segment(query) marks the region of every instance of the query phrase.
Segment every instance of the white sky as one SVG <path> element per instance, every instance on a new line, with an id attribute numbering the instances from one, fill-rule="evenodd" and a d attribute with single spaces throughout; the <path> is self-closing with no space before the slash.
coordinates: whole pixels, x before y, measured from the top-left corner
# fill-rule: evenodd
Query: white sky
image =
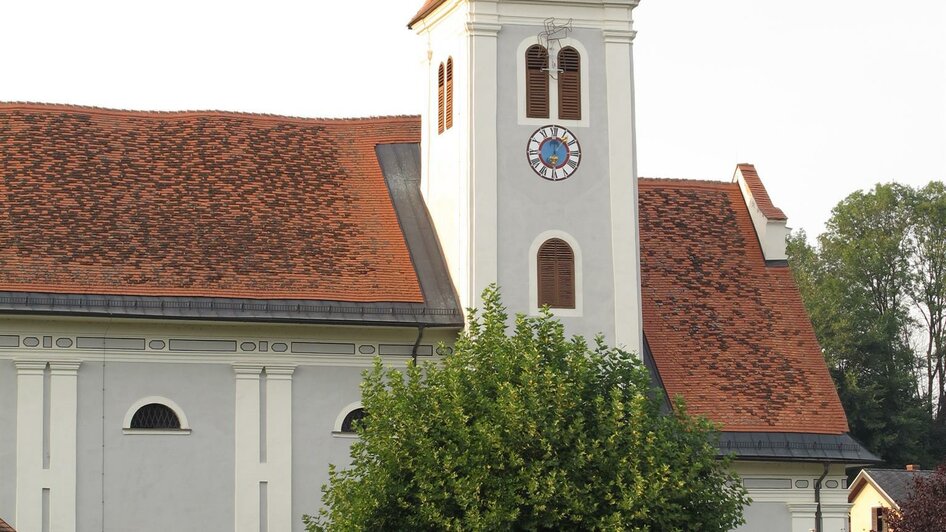
<path id="1" fill-rule="evenodd" d="M 789 215 L 789 225 L 819 234 L 834 205 L 849 193 L 890 179 L 915 185 L 946 178 L 946 0 L 794 0 L 643 0 L 636 12 L 635 54 L 639 171 L 642 176 L 727 180 L 738 162 L 754 162 L 775 203 Z M 161 2 L 16 0 L 0 7 L 0 101 L 31 101 L 156 110 L 217 109 L 308 116 L 353 116 L 420 113 L 423 98 L 416 66 L 424 56 L 422 42 L 404 26 L 423 0 L 270 0 L 266 1 L 168 0 Z"/>

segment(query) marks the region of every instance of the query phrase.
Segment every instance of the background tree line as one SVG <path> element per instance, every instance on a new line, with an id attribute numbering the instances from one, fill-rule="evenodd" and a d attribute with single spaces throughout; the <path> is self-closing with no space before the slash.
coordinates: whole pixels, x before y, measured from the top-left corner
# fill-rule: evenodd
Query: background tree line
<path id="1" fill-rule="evenodd" d="M 788 243 L 789 260 L 849 420 L 852 435 L 894 467 L 914 462 L 929 468 L 946 457 L 946 400 L 944 372 L 946 353 L 946 189 L 941 181 L 916 189 L 896 184 L 877 184 L 872 190 L 854 192 L 836 206 L 816 246 L 810 245 L 804 231 L 793 232 Z"/>

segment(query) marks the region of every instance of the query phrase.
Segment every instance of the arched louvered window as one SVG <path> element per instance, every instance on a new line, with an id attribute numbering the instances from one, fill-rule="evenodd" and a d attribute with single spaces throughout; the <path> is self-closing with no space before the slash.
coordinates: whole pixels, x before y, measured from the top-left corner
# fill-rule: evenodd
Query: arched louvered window
<path id="1" fill-rule="evenodd" d="M 453 61 L 451 56 L 447 61 L 446 67 L 445 114 L 445 129 L 449 129 L 452 128 L 453 122 Z"/>
<path id="2" fill-rule="evenodd" d="M 157 403 L 152 403 L 142 406 L 137 410 L 132 418 L 130 425 L 130 429 L 181 429 L 180 421 L 177 415 L 171 408 L 166 405 Z"/>
<path id="3" fill-rule="evenodd" d="M 341 424 L 341 433 L 355 433 L 355 426 L 361 423 L 366 416 L 365 410 L 362 408 L 356 408 L 347 414 Z"/>
<path id="4" fill-rule="evenodd" d="M 443 133 L 445 128 L 445 67 L 443 63 L 440 63 L 438 73 L 438 133 Z"/>
<path id="5" fill-rule="evenodd" d="M 542 45 L 532 45 L 526 51 L 526 116 L 530 118 L 549 118 L 549 85 L 548 62 L 548 51 Z"/>
<path id="6" fill-rule="evenodd" d="M 558 54 L 558 63 L 559 75 L 558 79 L 559 109 L 559 119 L 581 120 L 581 62 L 580 55 L 576 49 L 571 47 L 563 47 Z"/>
<path id="7" fill-rule="evenodd" d="M 539 249 L 537 259 L 538 306 L 547 305 L 552 308 L 575 309 L 575 262 L 573 250 L 564 240 L 553 238 L 544 242 Z"/>

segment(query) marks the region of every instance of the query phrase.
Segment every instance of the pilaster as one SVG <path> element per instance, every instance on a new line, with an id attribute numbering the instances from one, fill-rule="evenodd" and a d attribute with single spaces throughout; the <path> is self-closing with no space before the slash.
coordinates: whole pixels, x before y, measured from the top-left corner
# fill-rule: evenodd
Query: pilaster
<path id="1" fill-rule="evenodd" d="M 817 508 L 817 504 L 813 503 L 789 503 L 787 505 L 791 514 L 791 528 L 792 532 L 809 532 L 814 529 L 815 519 Z"/>
<path id="2" fill-rule="evenodd" d="M 248 364 L 235 364 L 233 368 L 235 373 L 235 493 L 234 531 L 239 532 L 255 532 L 259 530 L 261 521 L 260 484 L 259 486 L 260 442 L 260 377 L 264 366 Z"/>
<path id="3" fill-rule="evenodd" d="M 470 81 L 469 113 L 471 124 L 469 149 L 468 178 L 471 192 L 469 210 L 471 214 L 470 235 L 470 258 L 471 272 L 468 299 L 461 302 L 463 306 L 478 306 L 480 294 L 491 283 L 498 282 L 498 202 L 497 107 L 498 103 L 497 38 L 501 26 L 495 23 L 483 22 L 468 22 L 467 26 L 470 59 L 468 77 Z M 488 3 L 477 4 L 477 9 L 484 11 Z"/>
<path id="4" fill-rule="evenodd" d="M 74 531 L 76 527 L 77 451 L 77 381 L 79 362 L 50 362 L 50 379 L 49 464 L 51 472 L 49 508 L 50 509 L 50 531 Z"/>
<path id="5" fill-rule="evenodd" d="M 235 448 L 235 530 L 239 532 L 257 532 L 263 528 L 270 531 L 293 529 L 292 498 L 292 416 L 292 377 L 295 367 L 287 365 L 267 366 L 256 364 L 234 364 L 236 405 Z"/>
<path id="6" fill-rule="evenodd" d="M 77 378 L 80 361 L 63 362 L 53 361 L 17 360 L 15 364 L 17 371 L 17 423 L 16 528 L 24 532 L 46 530 L 53 532 L 73 532 L 76 528 L 76 482 L 77 460 L 76 436 L 77 426 Z M 49 367 L 49 390 L 46 394 L 46 372 Z"/>
<path id="7" fill-rule="evenodd" d="M 266 458 L 265 471 L 268 484 L 268 531 L 293 530 L 292 497 L 292 378 L 295 366 L 266 366 L 267 383 L 266 388 Z"/>
<path id="8" fill-rule="evenodd" d="M 43 491 L 47 486 L 47 472 L 44 468 L 44 396 L 46 361 L 14 361 L 17 372 L 17 405 L 16 448 L 16 516 L 14 526 L 23 532 L 41 531 L 48 516 L 44 516 Z"/>
<path id="9" fill-rule="evenodd" d="M 613 254 L 615 345 L 642 354 L 642 327 L 640 282 L 639 235 L 636 214 L 638 201 L 634 104 L 632 43 L 635 32 L 628 30 L 604 30 L 608 119 L 611 238 Z"/>

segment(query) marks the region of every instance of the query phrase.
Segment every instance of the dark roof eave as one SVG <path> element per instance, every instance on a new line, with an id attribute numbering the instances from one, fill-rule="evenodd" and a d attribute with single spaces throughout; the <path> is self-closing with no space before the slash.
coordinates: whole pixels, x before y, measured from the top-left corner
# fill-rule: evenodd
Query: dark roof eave
<path id="1" fill-rule="evenodd" d="M 848 434 L 783 433 L 779 432 L 746 432 L 724 431 L 719 433 L 718 449 L 721 455 L 731 455 L 734 459 L 742 461 L 781 461 L 819 463 L 840 463 L 852 465 L 867 465 L 881 462 L 881 459 L 869 451 Z"/>
<path id="2" fill-rule="evenodd" d="M 0 292 L 0 314 L 31 314 L 98 317 L 120 317 L 150 319 L 184 319 L 218 321 L 307 323 L 316 324 L 447 327 L 463 328 L 464 322 L 462 314 L 454 308 L 431 308 L 422 304 L 389 302 L 367 303 L 303 300 L 272 300 L 201 297 L 99 295 Z"/>

